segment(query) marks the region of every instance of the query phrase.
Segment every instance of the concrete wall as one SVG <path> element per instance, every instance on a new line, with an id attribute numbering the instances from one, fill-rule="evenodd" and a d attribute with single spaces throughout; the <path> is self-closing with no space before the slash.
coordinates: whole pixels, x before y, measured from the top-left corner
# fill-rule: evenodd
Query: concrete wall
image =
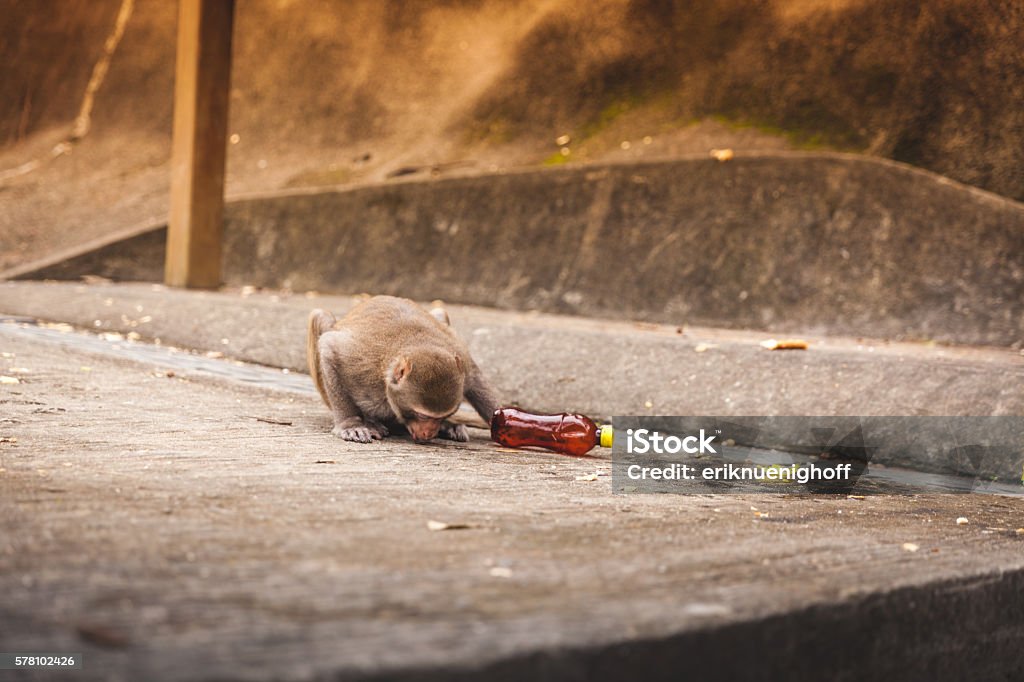
<path id="1" fill-rule="evenodd" d="M 684 324 L 1001 345 L 1024 344 L 1024 206 L 893 162 L 833 154 L 775 154 L 737 158 L 725 163 L 702 158 L 659 163 L 559 168 L 546 171 L 387 184 L 336 191 L 298 193 L 233 201 L 227 213 L 226 283 L 352 293 L 369 292 L 514 308 Z M 30 274 L 35 277 L 70 278 L 89 272 L 117 278 L 162 277 L 161 252 L 142 234 L 131 241 Z"/>

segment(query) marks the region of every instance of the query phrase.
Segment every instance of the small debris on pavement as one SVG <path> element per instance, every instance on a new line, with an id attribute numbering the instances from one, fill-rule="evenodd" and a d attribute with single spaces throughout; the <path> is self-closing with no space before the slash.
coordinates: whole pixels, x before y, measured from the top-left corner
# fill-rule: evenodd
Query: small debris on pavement
<path id="1" fill-rule="evenodd" d="M 490 569 L 489 574 L 494 577 L 503 578 L 512 578 L 512 572 L 510 568 L 504 567 L 498 567 L 494 567 Z"/>
<path id="2" fill-rule="evenodd" d="M 20 384 L 21 382 L 20 378 L 4 375 L 0 375 L 0 384 L 8 384 L 6 385 Z"/>
<path id="3" fill-rule="evenodd" d="M 761 342 L 760 346 L 768 350 L 808 350 L 808 342 L 801 339 L 768 339 Z"/>
<path id="4" fill-rule="evenodd" d="M 112 629 L 102 625 L 89 623 L 79 623 L 75 629 L 80 639 L 85 642 L 102 647 L 109 648 L 124 648 L 130 645 L 130 639 L 125 635 Z"/>
<path id="5" fill-rule="evenodd" d="M 731 160 L 734 156 L 734 151 L 730 148 L 725 148 L 721 149 L 711 149 L 709 153 L 711 157 L 720 162 L 725 162 Z"/>
<path id="6" fill-rule="evenodd" d="M 906 551 L 911 553 L 919 551 L 919 545 L 911 542 L 907 542 L 902 544 L 902 549 Z"/>
<path id="7" fill-rule="evenodd" d="M 598 473 L 590 473 L 592 474 L 580 475 L 575 477 L 576 481 L 598 481 Z"/>
<path id="8" fill-rule="evenodd" d="M 293 422 L 289 420 L 282 420 L 271 418 L 255 416 L 250 417 L 256 421 L 270 424 L 286 426 L 292 426 Z"/>
<path id="9" fill-rule="evenodd" d="M 702 353 L 706 351 L 717 347 L 717 344 L 712 344 L 701 343 L 694 347 L 694 351 L 698 353 Z"/>
<path id="10" fill-rule="evenodd" d="M 970 522 L 969 521 L 966 517 L 958 517 L 956 520 L 956 524 L 959 525 L 966 525 Z"/>
<path id="11" fill-rule="evenodd" d="M 427 520 L 427 528 L 432 531 L 455 530 L 469 529 L 472 525 L 465 523 L 450 523 L 433 520 Z"/>
<path id="12" fill-rule="evenodd" d="M 334 464 L 337 462 L 334 460 L 316 460 L 315 463 L 318 464 Z"/>

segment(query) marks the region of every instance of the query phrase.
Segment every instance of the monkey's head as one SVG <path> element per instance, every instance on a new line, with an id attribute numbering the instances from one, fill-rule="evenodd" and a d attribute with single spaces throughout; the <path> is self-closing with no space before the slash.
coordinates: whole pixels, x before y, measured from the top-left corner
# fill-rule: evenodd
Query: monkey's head
<path id="1" fill-rule="evenodd" d="M 456 412 L 463 398 L 466 371 L 462 361 L 458 356 L 444 349 L 417 348 L 402 354 L 394 360 L 386 375 L 386 394 L 388 402 L 397 419 L 406 427 L 416 442 L 427 442 L 437 436 L 444 420 Z"/>

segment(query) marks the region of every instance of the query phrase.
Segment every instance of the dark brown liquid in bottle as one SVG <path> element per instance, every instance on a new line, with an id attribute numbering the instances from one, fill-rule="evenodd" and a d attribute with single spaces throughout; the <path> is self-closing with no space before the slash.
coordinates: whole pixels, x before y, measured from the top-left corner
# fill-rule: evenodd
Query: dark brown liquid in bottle
<path id="1" fill-rule="evenodd" d="M 491 436 L 494 441 L 502 445 L 515 448 L 529 446 L 540 447 L 566 454 L 579 456 L 585 454 L 597 445 L 600 439 L 600 430 L 593 420 L 583 415 L 566 413 L 550 415 L 538 415 L 512 408 L 502 408 L 495 412 L 491 421 Z"/>

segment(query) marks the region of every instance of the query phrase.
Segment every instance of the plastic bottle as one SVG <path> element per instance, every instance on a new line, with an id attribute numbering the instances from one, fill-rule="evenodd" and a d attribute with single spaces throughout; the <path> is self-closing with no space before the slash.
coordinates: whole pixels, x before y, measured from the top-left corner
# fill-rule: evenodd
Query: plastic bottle
<path id="1" fill-rule="evenodd" d="M 596 446 L 611 447 L 613 436 L 612 427 L 608 425 L 599 426 L 592 420 L 584 415 L 564 413 L 549 415 L 536 415 L 514 408 L 502 408 L 495 411 L 491 421 L 491 436 L 494 441 L 502 445 L 515 448 L 529 446 L 539 447 L 570 455 L 582 456 Z"/>

